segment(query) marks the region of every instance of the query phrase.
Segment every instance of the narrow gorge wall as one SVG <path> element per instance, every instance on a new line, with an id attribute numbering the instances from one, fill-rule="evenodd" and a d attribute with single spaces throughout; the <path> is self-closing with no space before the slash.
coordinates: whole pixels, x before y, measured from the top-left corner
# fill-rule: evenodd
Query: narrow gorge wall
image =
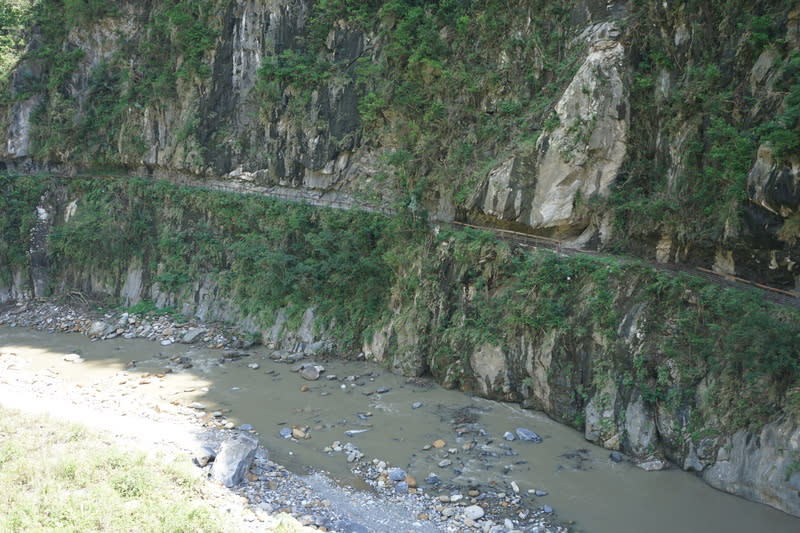
<path id="1" fill-rule="evenodd" d="M 101 3 L 44 0 L 20 3 L 17 27 L 22 41 L 9 49 L 22 59 L 1 75 L 8 94 L 0 103 L 0 126 L 7 134 L 0 156 L 6 169 L 84 171 L 101 168 L 125 174 L 222 178 L 412 208 L 444 221 L 457 217 L 562 238 L 579 247 L 623 251 L 663 262 L 690 263 L 791 289 L 797 285 L 800 127 L 796 116 L 800 97 L 800 10 L 788 1 L 548 2 L 533 0 L 418 4 L 409 0 L 362 2 L 223 0 Z"/>
<path id="2" fill-rule="evenodd" d="M 392 295 L 391 313 L 365 347 L 365 352 L 402 372 L 429 372 L 443 383 L 498 400 L 518 402 L 583 431 L 588 441 L 629 455 L 644 468 L 661 469 L 669 463 L 697 473 L 714 486 L 797 514 L 800 510 L 800 475 L 798 471 L 800 396 L 797 311 L 765 305 L 759 295 L 711 285 L 694 278 L 658 271 L 644 265 L 582 255 L 563 256 L 547 251 L 536 253 L 496 243 L 489 235 L 443 232 L 418 262 L 406 268 Z"/>
<path id="3" fill-rule="evenodd" d="M 657 467 L 665 459 L 699 474 L 716 486 L 800 515 L 798 313 L 765 304 L 755 296 L 660 272 L 632 261 L 528 253 L 476 232 L 451 232 L 444 223 L 455 218 L 562 239 L 574 247 L 618 253 L 658 262 L 698 265 L 791 290 L 797 288 L 800 226 L 800 10 L 789 1 L 559 2 L 532 0 L 466 2 L 229 0 L 124 2 L 38 0 L 2 12 L 0 128 L 7 133 L 0 151 L 3 191 L 0 206 L 0 301 L 82 292 L 117 306 L 145 300 L 209 319 L 233 320 L 273 341 L 294 330 L 293 342 L 324 343 L 343 356 L 362 351 L 405 374 L 429 373 L 445 384 L 535 408 L 584 431 L 587 439 Z M 321 209 L 174 185 L 165 181 L 184 177 L 253 185 L 318 197 L 356 200 L 392 208 L 395 217 Z M 93 179 L 34 177 L 49 174 L 107 176 Z"/>
<path id="4" fill-rule="evenodd" d="M 797 514 L 800 395 L 800 313 L 765 303 L 760 294 L 727 288 L 629 261 L 530 250 L 501 243 L 491 234 L 469 230 L 428 232 L 424 224 L 407 217 L 320 208 L 262 197 L 179 186 L 161 181 L 111 178 L 76 179 L 2 177 L 1 302 L 47 296 L 67 299 L 76 295 L 116 307 L 146 302 L 204 319 L 234 322 L 273 348 L 325 350 L 337 356 L 353 357 L 361 353 L 407 375 L 430 374 L 447 387 L 458 387 L 493 399 L 518 402 L 584 431 L 587 440 L 624 453 L 649 468 L 663 468 L 668 462 L 699 473 L 713 485 Z"/>

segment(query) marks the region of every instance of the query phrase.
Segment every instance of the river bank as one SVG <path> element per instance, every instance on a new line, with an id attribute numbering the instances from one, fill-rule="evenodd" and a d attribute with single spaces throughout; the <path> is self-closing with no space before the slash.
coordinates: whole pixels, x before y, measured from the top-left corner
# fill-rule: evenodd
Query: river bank
<path id="1" fill-rule="evenodd" d="M 494 531 L 536 531 L 540 533 L 565 531 L 548 506 L 526 510 L 514 520 L 496 511 L 521 505 L 516 494 L 458 493 L 434 497 L 415 487 L 415 480 L 397 479 L 397 468 L 380 458 L 358 457 L 352 469 L 373 489 L 357 491 L 338 485 L 323 475 L 298 476 L 269 459 L 269 450 L 261 448 L 248 474 L 247 482 L 231 491 L 215 490 L 237 531 L 267 531 L 274 512 L 286 512 L 309 527 L 325 531 Z M 0 405 L 45 413 L 111 433 L 115 441 L 125 446 L 172 451 L 191 458 L 202 445 L 217 448 L 225 438 L 241 430 L 221 412 L 207 412 L 199 406 L 170 401 L 169 390 L 203 389 L 203 383 L 181 371 L 193 362 L 165 357 L 163 372 L 137 372 L 135 360 L 100 373 L 78 354 L 37 353 L 1 345 L 0 362 L 3 366 Z M 119 312 L 99 312 L 51 302 L 29 302 L 0 309 L 0 325 L 29 328 L 40 331 L 80 333 L 94 339 L 141 338 L 165 348 L 175 343 L 190 342 L 219 350 L 221 359 L 240 357 L 252 345 L 239 331 L 221 325 L 179 321 L 167 316 L 151 317 Z"/>

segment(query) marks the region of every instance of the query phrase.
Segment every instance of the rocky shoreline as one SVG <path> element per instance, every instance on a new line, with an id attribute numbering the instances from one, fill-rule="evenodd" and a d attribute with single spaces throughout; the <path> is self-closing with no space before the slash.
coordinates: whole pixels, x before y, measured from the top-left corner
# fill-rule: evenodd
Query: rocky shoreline
<path id="1" fill-rule="evenodd" d="M 352 466 L 352 472 L 373 489 L 368 491 L 339 486 L 324 475 L 299 476 L 269 460 L 269 452 L 260 446 L 248 462 L 244 481 L 227 491 L 215 484 L 215 491 L 226 494 L 228 516 L 236 516 L 236 531 L 268 531 L 276 513 L 287 513 L 312 530 L 340 532 L 437 531 L 445 533 L 480 531 L 487 533 L 565 533 L 568 529 L 547 505 L 534 510 L 525 508 L 520 495 L 513 492 L 469 491 L 433 496 L 403 471 L 378 458 L 368 458 L 350 443 L 334 442 L 328 453 L 344 453 Z M 253 343 L 247 335 L 230 326 L 187 321 L 166 315 L 158 316 L 112 311 L 93 311 L 87 306 L 76 306 L 48 301 L 31 301 L 0 306 L 0 325 L 30 328 L 43 331 L 80 333 L 98 341 L 117 338 L 144 338 L 165 346 L 174 343 L 201 344 L 221 351 L 221 359 L 243 356 Z M 247 426 L 236 428 L 223 417 L 187 406 L 172 406 L 169 412 L 147 410 L 149 418 L 190 427 L 202 436 L 202 444 L 182 449 L 210 474 L 214 463 L 210 461 L 226 440 L 254 433 Z M 82 391 L 72 401 L 92 409 L 118 411 L 123 405 L 107 401 L 105 386 Z M 18 385 L 44 395 L 58 392 L 76 395 L 74 390 L 64 391 L 55 386 L 61 378 L 41 375 Z M 191 365 L 191 360 L 170 362 L 177 367 Z M 125 410 L 131 409 L 131 397 L 126 390 Z M 115 384 L 128 382 L 128 378 L 115 376 Z M 2 385 L 7 388 L 13 385 L 6 379 Z M 425 484 L 431 485 L 436 480 L 425 480 Z"/>

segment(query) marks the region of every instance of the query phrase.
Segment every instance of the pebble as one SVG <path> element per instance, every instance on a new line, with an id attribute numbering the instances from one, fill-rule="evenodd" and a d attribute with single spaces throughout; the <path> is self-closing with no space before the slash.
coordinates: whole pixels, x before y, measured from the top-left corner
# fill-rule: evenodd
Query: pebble
<path id="1" fill-rule="evenodd" d="M 241 431 L 253 431 L 255 427 L 250 424 L 242 424 L 237 428 Z"/>
<path id="2" fill-rule="evenodd" d="M 209 446 L 203 446 L 195 452 L 195 456 L 192 461 L 198 466 L 202 468 L 206 466 L 215 459 L 216 453 L 214 449 Z"/>
<path id="3" fill-rule="evenodd" d="M 260 368 L 260 365 L 257 363 L 249 363 L 247 366 L 248 368 L 253 369 L 255 370 Z"/>
<path id="4" fill-rule="evenodd" d="M 443 459 L 445 460 L 441 460 L 438 464 L 439 467 L 444 468 L 452 465 L 452 461 L 449 459 Z"/>
<path id="5" fill-rule="evenodd" d="M 279 432 L 279 435 L 285 439 L 287 439 L 292 437 L 292 429 L 287 427 L 283 427 Z"/>
<path id="6" fill-rule="evenodd" d="M 291 436 L 296 439 L 305 439 L 310 438 L 308 431 L 308 427 L 293 426 L 291 429 Z"/>
<path id="7" fill-rule="evenodd" d="M 411 407 L 413 408 L 411 409 L 418 409 L 423 406 L 423 403 L 421 402 L 414 402 Z"/>
<path id="8" fill-rule="evenodd" d="M 82 363 L 85 361 L 84 360 L 79 354 L 75 353 L 69 353 L 71 354 L 66 354 L 63 358 L 63 360 L 67 362 L 78 363 Z"/>
<path id="9" fill-rule="evenodd" d="M 446 442 L 443 440 L 439 439 L 435 441 L 432 444 L 433 447 L 439 449 L 443 448 L 446 446 Z"/>
<path id="10" fill-rule="evenodd" d="M 657 471 L 666 469 L 668 465 L 665 460 L 658 459 L 654 459 L 654 460 L 638 463 L 635 465 L 646 471 Z"/>
<path id="11" fill-rule="evenodd" d="M 344 434 L 350 437 L 370 431 L 369 427 L 364 429 L 346 430 Z"/>
<path id="12" fill-rule="evenodd" d="M 483 517 L 485 513 L 484 509 L 478 505 L 472 505 L 464 508 L 463 514 L 464 518 L 474 521 L 479 519 Z"/>
<path id="13" fill-rule="evenodd" d="M 539 435 L 532 431 L 524 428 L 516 428 L 516 434 L 519 439 L 525 441 L 540 443 L 543 439 Z"/>
<path id="14" fill-rule="evenodd" d="M 405 471 L 399 468 L 394 468 L 388 471 L 388 475 L 389 479 L 396 482 L 404 481 L 407 475 Z"/>

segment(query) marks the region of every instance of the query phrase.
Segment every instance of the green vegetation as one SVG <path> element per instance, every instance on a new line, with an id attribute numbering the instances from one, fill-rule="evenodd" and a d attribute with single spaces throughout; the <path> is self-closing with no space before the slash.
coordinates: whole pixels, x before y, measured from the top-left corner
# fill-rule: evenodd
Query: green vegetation
<path id="1" fill-rule="evenodd" d="M 5 0 L 0 6 L 0 88 L 5 89 L 10 72 L 16 64 L 24 49 L 24 31 L 28 24 L 32 0 Z"/>
<path id="2" fill-rule="evenodd" d="M 515 354 L 510 360 L 524 359 L 516 343 L 522 338 L 536 346 L 544 342 L 547 335 L 555 335 L 553 379 L 562 381 L 570 404 L 559 405 L 559 416 L 573 421 L 585 404 L 587 391 L 598 392 L 607 379 L 618 384 L 625 395 L 636 389 L 651 404 L 666 406 L 672 413 L 689 408 L 697 425 L 713 416 L 724 431 L 758 426 L 783 409 L 793 409 L 792 389 L 800 384 L 800 311 L 766 304 L 758 293 L 710 284 L 698 278 L 661 272 L 637 263 L 582 255 L 560 256 L 551 252 L 530 253 L 512 249 L 484 231 L 441 232 L 436 246 L 440 253 L 446 245 L 447 255 L 437 264 L 422 264 L 403 296 L 407 310 L 423 317 L 418 322 L 433 326 L 425 340 L 431 372 L 450 387 L 470 386 L 469 355 L 486 342 Z M 647 344 L 632 355 L 620 337 L 620 325 L 634 307 L 644 305 L 640 322 Z M 709 374 L 716 378 L 706 406 L 696 405 L 695 390 Z M 431 302 L 439 302 L 440 314 L 433 314 Z M 522 370 L 519 386 L 525 388 L 525 374 Z M 414 308 L 418 299 L 425 305 Z"/>
<path id="3" fill-rule="evenodd" d="M 118 49 L 111 57 L 97 64 L 90 73 L 84 99 L 67 88 L 72 76 L 85 57 L 86 51 L 64 43 L 70 28 L 98 23 L 105 18 L 114 19 L 129 16 L 118 7 L 100 0 L 42 0 L 33 6 L 31 22 L 43 33 L 42 45 L 31 48 L 29 58 L 41 64 L 44 69 L 43 76 L 31 77 L 22 95 L 40 94 L 47 103 L 38 108 L 33 119 L 35 128 L 32 133 L 33 148 L 38 159 L 64 161 L 107 168 L 119 168 L 139 159 L 146 149 L 141 131 L 127 131 L 122 135 L 126 120 L 138 115 L 145 106 L 171 100 L 177 93 L 177 84 L 195 77 L 208 78 L 211 73 L 204 56 L 215 43 L 219 32 L 213 24 L 213 1 L 167 0 L 147 14 L 149 18 L 144 25 L 145 38 L 134 41 L 118 34 Z"/>
<path id="4" fill-rule="evenodd" d="M 227 530 L 224 519 L 202 500 L 202 480 L 187 461 L 166 461 L 139 453 L 125 452 L 110 446 L 105 438 L 91 434 L 84 428 L 39 417 L 28 416 L 0 407 L 0 530 L 12 533 L 25 531 L 66 532 L 102 531 L 109 532 L 221 532 Z"/>
<path id="5" fill-rule="evenodd" d="M 792 156 L 796 156 L 800 151 L 800 53 L 794 51 L 784 63 L 781 74 L 781 82 L 778 88 L 783 90 L 785 95 L 782 105 L 782 112 L 772 121 L 768 122 L 761 127 L 762 139 L 768 141 L 774 151 L 775 156 L 782 160 Z"/>
<path id="6" fill-rule="evenodd" d="M 0 530 L 9 533 L 35 532 L 46 533 L 82 533 L 86 532 L 127 533 L 134 531 L 142 533 L 193 533 L 234 532 L 234 527 L 215 501 L 208 501 L 200 472 L 184 458 L 166 459 L 162 456 L 124 450 L 109 444 L 108 436 L 93 433 L 81 426 L 0 407 Z M 290 516 L 282 513 L 264 530 L 275 533 L 299 533 L 310 530 Z"/>
<path id="7" fill-rule="evenodd" d="M 793 474 L 800 472 L 800 452 L 793 452 L 792 455 L 793 459 L 790 463 L 786 469 L 784 477 L 785 481 L 789 481 Z"/>
<path id="8" fill-rule="evenodd" d="M 51 233 L 51 243 L 55 264 L 74 272 L 92 272 L 106 276 L 113 287 L 125 273 L 132 259 L 139 259 L 163 289 L 177 297 L 203 276 L 210 275 L 236 299 L 243 313 L 256 319 L 265 327 L 273 323 L 279 309 L 287 312 L 290 317 L 299 318 L 308 307 L 315 307 L 323 325 L 334 325 L 333 335 L 345 346 L 359 346 L 363 332 L 384 312 L 393 274 L 385 259 L 394 248 L 412 245 L 415 234 L 403 229 L 405 222 L 362 212 L 315 208 L 305 204 L 281 202 L 270 198 L 182 187 L 140 179 L 69 180 L 69 195 L 77 199 L 77 213 Z"/>
<path id="9" fill-rule="evenodd" d="M 0 282 L 7 283 L 11 282 L 12 269 L 16 269 L 27 264 L 27 256 L 30 232 L 37 220 L 36 208 L 42 195 L 49 183 L 48 178 L 32 177 L 15 177 L 0 175 L 0 266 Z"/>
<path id="10" fill-rule="evenodd" d="M 104 169 L 137 168 L 150 147 L 141 125 L 170 108 L 181 108 L 181 117 L 167 135 L 172 168 L 194 172 L 230 172 L 233 158 L 255 168 L 268 168 L 272 177 L 296 177 L 319 159 L 364 146 L 383 156 L 372 182 L 352 185 L 373 201 L 391 197 L 401 205 L 430 206 L 437 202 L 468 210 L 470 200 L 490 169 L 514 154 L 533 155 L 540 135 L 558 125 L 552 109 L 586 55 L 577 33 L 585 24 L 569 2 L 524 1 L 319 0 L 311 3 L 296 31 L 276 32 L 276 42 L 265 42 L 255 90 L 244 104 L 254 104 L 271 140 L 277 123 L 299 144 L 286 152 L 283 140 L 254 146 L 254 130 L 239 131 L 222 103 L 220 79 L 211 83 L 212 58 L 226 57 L 222 48 L 225 2 L 166 0 L 146 5 L 118 6 L 98 0 L 14 0 L 0 10 L 0 47 L 6 72 L 22 49 L 21 28 L 34 26 L 43 38 L 32 45 L 27 57 L 38 65 L 4 99 L 41 95 L 43 102 L 34 115 L 33 149 L 36 159 Z M 784 162 L 800 150 L 800 57 L 783 38 L 791 2 L 683 1 L 668 10 L 653 2 L 632 2 L 621 36 L 632 63 L 630 94 L 632 125 L 628 158 L 611 199 L 587 205 L 589 210 L 614 210 L 617 219 L 616 249 L 634 253 L 660 235 L 671 234 L 676 247 L 708 247 L 723 240 L 725 226 L 734 231 L 746 194 L 746 179 L 759 143 L 769 143 L 777 160 Z M 87 72 L 85 51 L 66 42 L 71 29 L 99 24 L 118 27 L 121 20 L 136 16 L 142 23 L 137 36 L 114 33 L 115 51 Z M 753 65 L 763 53 L 775 54 L 774 75 L 752 84 Z M 696 39 L 663 38 L 683 31 L 708 37 L 701 47 Z M 74 75 L 79 66 L 87 85 L 76 96 Z M 585 124 L 574 123 L 576 141 L 593 130 Z M 314 130 L 321 134 L 313 156 L 306 151 Z M 293 26 L 293 11 L 281 23 Z M 276 152 L 292 154 L 284 162 Z"/>
<path id="11" fill-rule="evenodd" d="M 631 90 L 631 114 L 642 118 L 633 122 L 631 138 L 644 140 L 631 145 L 631 155 L 618 182 L 611 203 L 615 209 L 617 227 L 627 240 L 616 243 L 617 248 L 635 252 L 657 234 L 670 234 L 678 246 L 698 246 L 706 248 L 723 239 L 725 227 L 736 228 L 741 210 L 747 198 L 747 175 L 753 165 L 759 143 L 771 144 L 775 158 L 782 162 L 800 150 L 800 58 L 782 38 L 786 14 L 791 9 L 788 2 L 745 2 L 741 0 L 728 0 L 717 2 L 685 2 L 695 12 L 690 20 L 693 33 L 706 35 L 703 46 L 679 45 L 651 31 L 652 24 L 669 25 L 669 19 L 655 3 L 641 3 L 628 31 L 632 44 L 632 58 L 637 67 Z M 750 79 L 754 63 L 766 49 L 775 55 L 779 81 L 772 87 L 745 84 L 742 80 Z M 649 141 L 665 133 L 677 150 L 671 154 Z M 784 96 L 765 105 L 765 92 L 773 90 Z M 668 93 L 664 94 L 656 87 L 656 79 L 669 80 Z"/>
<path id="12" fill-rule="evenodd" d="M 523 28 L 518 10 L 509 9 L 506 2 L 489 2 L 441 0 L 423 3 L 412 0 L 356 2 L 345 0 L 315 1 L 306 35 L 291 42 L 277 44 L 274 56 L 266 58 L 258 76 L 263 115 L 271 121 L 282 113 L 301 125 L 309 114 L 312 93 L 349 83 L 359 95 L 360 133 L 366 143 L 392 139 L 394 153 L 384 160 L 392 179 L 383 186 L 394 188 L 406 200 L 424 200 L 431 190 L 442 189 L 463 205 L 478 181 L 485 175 L 487 164 L 523 145 L 531 147 L 559 95 L 576 70 L 581 55 L 563 45 L 569 34 L 569 8 L 552 2 L 533 1 L 523 7 L 530 18 Z M 367 49 L 357 57 L 331 55 L 326 40 L 337 23 L 347 31 L 356 30 L 375 34 L 382 45 L 379 54 Z"/>

